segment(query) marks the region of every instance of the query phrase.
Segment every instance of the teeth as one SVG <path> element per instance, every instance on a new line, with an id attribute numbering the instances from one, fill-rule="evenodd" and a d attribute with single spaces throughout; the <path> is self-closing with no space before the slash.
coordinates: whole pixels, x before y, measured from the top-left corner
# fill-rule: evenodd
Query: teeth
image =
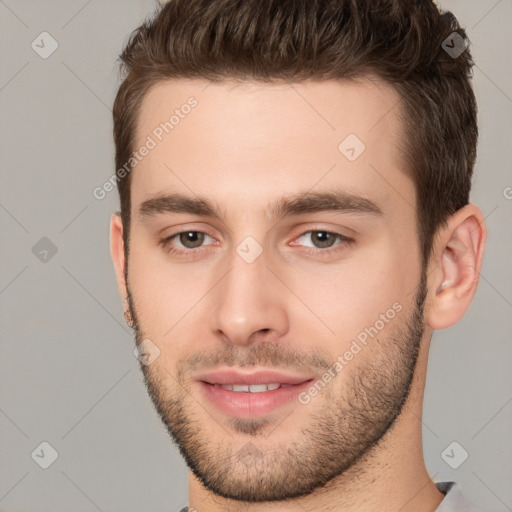
<path id="1" fill-rule="evenodd" d="M 282 385 L 278 383 L 270 383 L 272 384 L 248 385 L 223 385 L 215 384 L 215 386 L 220 387 L 227 390 L 238 392 L 248 392 L 257 393 L 269 391 L 278 389 L 282 386 L 286 386 L 287 385 Z"/>
<path id="2" fill-rule="evenodd" d="M 271 387 L 274 385 L 270 384 L 270 385 L 263 384 L 261 385 L 250 385 L 249 387 L 249 391 L 253 393 L 264 392 L 270 390 L 277 389 L 279 386 L 279 384 L 275 384 L 276 387 Z"/>

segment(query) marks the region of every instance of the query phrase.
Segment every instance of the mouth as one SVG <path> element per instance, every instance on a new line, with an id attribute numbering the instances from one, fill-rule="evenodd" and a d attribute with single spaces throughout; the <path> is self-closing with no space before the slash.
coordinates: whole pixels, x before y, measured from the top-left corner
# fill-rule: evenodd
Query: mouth
<path id="1" fill-rule="evenodd" d="M 210 373 L 202 376 L 196 380 L 203 397 L 220 412 L 228 416 L 246 419 L 261 418 L 286 406 L 291 407 L 296 399 L 298 394 L 309 386 L 314 378 L 309 375 L 293 375 L 272 371 L 264 371 L 249 373 L 231 370 L 225 370 Z"/>

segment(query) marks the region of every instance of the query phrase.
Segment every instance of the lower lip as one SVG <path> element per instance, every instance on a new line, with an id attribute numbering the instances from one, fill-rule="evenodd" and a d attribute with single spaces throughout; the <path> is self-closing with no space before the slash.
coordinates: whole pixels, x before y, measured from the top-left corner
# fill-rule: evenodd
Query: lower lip
<path id="1" fill-rule="evenodd" d="M 287 387 L 283 387 L 273 390 L 258 393 L 244 392 L 237 392 L 229 390 L 201 381 L 199 383 L 202 391 L 210 402 L 212 402 L 219 410 L 228 415 L 248 419 L 262 417 L 272 412 L 283 405 L 296 399 L 297 395 L 309 387 L 311 380 Z"/>

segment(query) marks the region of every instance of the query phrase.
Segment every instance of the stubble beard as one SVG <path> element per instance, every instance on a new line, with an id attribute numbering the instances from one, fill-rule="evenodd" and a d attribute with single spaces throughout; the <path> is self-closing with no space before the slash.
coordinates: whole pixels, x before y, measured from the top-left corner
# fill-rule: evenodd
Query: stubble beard
<path id="1" fill-rule="evenodd" d="M 387 337 L 378 337 L 369 343 L 379 343 L 379 358 L 356 366 L 352 362 L 307 405 L 296 404 L 297 407 L 312 408 L 309 417 L 301 426 L 295 421 L 287 422 L 285 418 L 274 424 L 266 419 L 252 419 L 228 418 L 222 426 L 199 405 L 191 396 L 185 380 L 188 361 L 181 361 L 171 370 L 159 367 L 156 362 L 148 366 L 140 364 L 148 393 L 159 416 L 189 468 L 205 488 L 219 496 L 244 502 L 280 501 L 307 495 L 354 467 L 362 457 L 370 452 L 391 428 L 401 413 L 410 391 L 424 329 L 423 312 L 426 294 L 426 273 L 423 269 L 411 313 L 404 321 L 396 317 L 387 328 L 390 333 Z M 275 344 L 262 343 L 246 348 L 243 357 L 227 347 L 223 353 L 216 354 L 219 361 L 229 360 L 238 365 L 257 364 L 264 366 L 270 362 L 286 362 Z M 134 322 L 135 339 L 138 346 L 144 338 L 134 306 L 133 296 L 128 287 L 128 301 Z M 285 433 L 286 443 L 276 444 L 272 439 L 272 432 L 279 432 L 282 438 L 284 427 L 294 429 Z M 220 432 L 223 437 L 214 439 L 211 432 Z M 328 361 L 314 362 L 318 364 L 333 364 Z M 302 360 L 299 354 L 292 362 Z"/>

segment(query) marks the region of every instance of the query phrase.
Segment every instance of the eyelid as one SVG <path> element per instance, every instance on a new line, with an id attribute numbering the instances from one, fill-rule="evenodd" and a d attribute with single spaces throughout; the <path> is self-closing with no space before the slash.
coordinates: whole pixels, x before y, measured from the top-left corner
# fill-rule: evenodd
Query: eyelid
<path id="1" fill-rule="evenodd" d="M 293 237 L 294 240 L 302 236 L 307 233 L 314 232 L 324 232 L 339 235 L 344 238 L 352 238 L 352 234 L 356 235 L 356 231 L 352 229 L 347 228 L 339 226 L 327 226 L 324 224 L 317 223 L 313 223 L 306 226 L 301 226 L 298 230 L 298 234 Z"/>
<path id="2" fill-rule="evenodd" d="M 357 231 L 346 226 L 338 225 L 329 225 L 329 223 L 315 222 L 305 223 L 300 227 L 301 234 L 303 234 L 306 232 L 313 231 L 322 231 L 332 233 L 339 234 L 347 238 L 351 238 L 359 233 Z"/>
<path id="3" fill-rule="evenodd" d="M 307 235 L 311 233 L 326 233 L 334 236 L 346 241 L 353 240 L 345 234 L 330 230 L 324 229 L 310 229 L 303 232 L 294 238 L 293 242 L 301 238 L 305 235 Z M 296 245 L 298 244 L 293 244 Z"/>

